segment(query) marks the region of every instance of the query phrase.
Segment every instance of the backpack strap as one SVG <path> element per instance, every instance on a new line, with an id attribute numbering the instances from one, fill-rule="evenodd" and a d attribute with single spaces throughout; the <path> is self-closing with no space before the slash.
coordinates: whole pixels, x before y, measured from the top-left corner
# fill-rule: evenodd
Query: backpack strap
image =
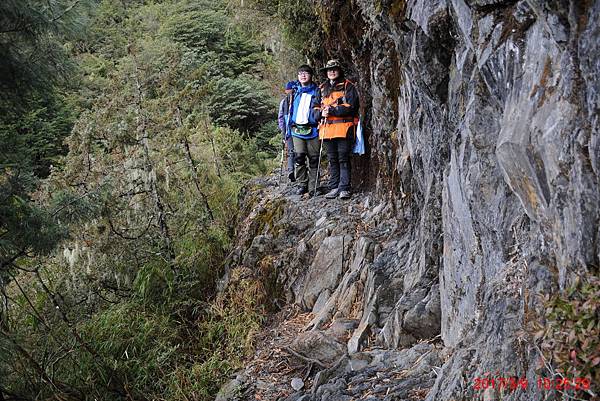
<path id="1" fill-rule="evenodd" d="M 348 84 L 350 84 L 354 85 L 354 83 L 353 83 L 347 79 L 346 79 L 344 83 L 344 96 L 342 97 L 343 103 L 347 103 L 346 95 L 347 89 Z"/>

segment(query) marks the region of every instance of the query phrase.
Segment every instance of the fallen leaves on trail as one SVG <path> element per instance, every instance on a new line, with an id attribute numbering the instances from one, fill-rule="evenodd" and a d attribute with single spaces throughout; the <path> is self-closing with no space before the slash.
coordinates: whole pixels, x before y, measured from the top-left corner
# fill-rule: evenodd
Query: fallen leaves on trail
<path id="1" fill-rule="evenodd" d="M 295 357 L 286 351 L 293 340 L 304 328 L 313 317 L 311 313 L 300 313 L 295 307 L 291 306 L 276 314 L 267 329 L 255 338 L 256 351 L 252 357 L 245 361 L 246 368 L 245 372 L 250 378 L 250 382 L 255 384 L 254 400 L 275 400 L 279 398 L 288 396 L 293 390 L 290 384 L 293 377 L 308 377 L 307 373 L 312 367 L 308 364 L 302 363 Z M 304 384 L 308 388 L 313 384 L 309 381 Z"/>

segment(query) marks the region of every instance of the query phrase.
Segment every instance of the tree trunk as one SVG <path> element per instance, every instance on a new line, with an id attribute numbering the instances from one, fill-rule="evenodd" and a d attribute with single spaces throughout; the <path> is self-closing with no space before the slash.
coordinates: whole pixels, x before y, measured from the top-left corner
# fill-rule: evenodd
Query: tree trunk
<path id="1" fill-rule="evenodd" d="M 207 197 L 202 190 L 199 183 L 199 179 L 195 161 L 192 156 L 187 135 L 184 135 L 182 141 L 185 151 L 187 160 L 190 166 L 192 173 L 195 186 L 202 199 L 210 219 L 211 223 L 214 222 L 214 216 Z M 183 125 L 181 119 L 181 112 L 178 106 L 176 109 L 176 118 L 178 126 L 182 129 Z"/>
<path id="2" fill-rule="evenodd" d="M 144 96 L 139 78 L 139 71 L 136 57 L 131 46 L 128 46 L 129 52 L 132 56 L 135 71 L 136 97 L 138 131 L 141 135 L 141 141 L 144 151 L 144 159 L 149 185 L 157 215 L 159 229 L 164 242 L 164 250 L 172 267 L 174 267 L 175 255 L 167 222 L 166 217 L 165 209 L 160 195 L 158 189 L 155 170 L 151 158 L 151 152 L 148 135 L 147 124 L 147 119 L 143 107 L 143 100 Z"/>
<path id="3" fill-rule="evenodd" d="M 217 174 L 218 177 L 221 178 L 220 165 L 219 167 L 218 159 L 216 151 L 216 149 L 214 141 L 214 135 L 210 134 L 210 138 L 212 149 L 214 161 L 215 166 Z M 205 123 L 205 129 L 208 135 L 209 132 L 210 133 L 210 129 L 207 123 Z"/>

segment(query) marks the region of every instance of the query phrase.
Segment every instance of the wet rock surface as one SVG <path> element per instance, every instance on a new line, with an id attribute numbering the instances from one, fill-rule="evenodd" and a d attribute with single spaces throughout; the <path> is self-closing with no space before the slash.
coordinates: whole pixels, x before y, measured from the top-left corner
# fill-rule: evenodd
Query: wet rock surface
<path id="1" fill-rule="evenodd" d="M 288 346 L 299 333 L 318 332 L 345 347 L 345 352 L 336 363 L 315 362 L 310 355 L 295 358 L 303 366 L 305 386 L 297 392 L 290 387 L 291 375 L 265 399 L 342 400 L 554 400 L 561 396 L 530 385 L 527 389 L 503 393 L 474 391 L 474 379 L 485 375 L 527 377 L 530 383 L 550 374 L 541 366 L 537 346 L 526 329 L 543 295 L 554 294 L 570 286 L 576 278 L 598 273 L 600 262 L 600 140 L 598 111 L 600 107 L 600 1 L 510 1 L 466 0 L 428 1 L 358 0 L 342 4 L 315 0 L 324 12 L 323 18 L 338 18 L 340 23 L 330 24 L 329 50 L 348 64 L 360 91 L 369 151 L 369 163 L 356 159 L 355 184 L 368 183 L 348 201 L 293 197 L 289 188 L 275 186 L 274 178 L 258 182 L 247 192 L 237 247 L 229 265 L 252 267 L 267 257 L 275 270 L 283 303 L 296 306 L 306 321 L 285 341 Z M 352 49 L 339 55 L 340 45 Z"/>

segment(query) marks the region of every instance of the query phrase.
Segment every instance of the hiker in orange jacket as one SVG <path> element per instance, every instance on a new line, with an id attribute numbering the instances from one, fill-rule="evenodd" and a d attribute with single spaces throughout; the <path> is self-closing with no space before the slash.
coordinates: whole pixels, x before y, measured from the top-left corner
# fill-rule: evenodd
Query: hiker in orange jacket
<path id="1" fill-rule="evenodd" d="M 319 130 L 319 136 L 327 145 L 327 153 L 329 164 L 330 179 L 328 184 L 329 192 L 325 195 L 327 199 L 333 199 L 339 196 L 342 200 L 351 197 L 351 176 L 350 155 L 354 140 L 356 119 L 359 108 L 359 100 L 357 90 L 353 83 L 345 79 L 343 70 L 338 60 L 329 60 L 322 71 L 326 71 L 327 81 L 321 85 L 321 122 Z"/>

